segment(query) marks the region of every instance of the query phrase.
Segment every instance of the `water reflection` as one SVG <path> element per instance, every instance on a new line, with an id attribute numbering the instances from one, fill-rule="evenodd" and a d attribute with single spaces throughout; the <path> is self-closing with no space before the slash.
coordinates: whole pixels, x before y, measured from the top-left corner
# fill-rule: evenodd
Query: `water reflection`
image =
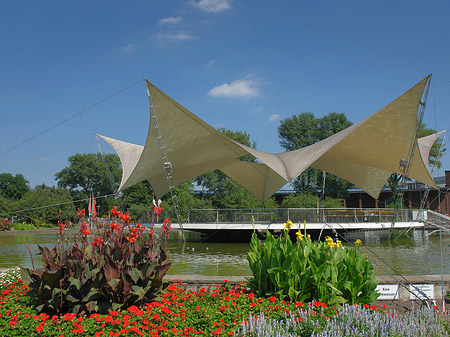
<path id="1" fill-rule="evenodd" d="M 224 243 L 211 243 L 189 242 L 185 244 L 171 244 L 170 249 L 172 261 L 172 266 L 168 272 L 174 275 L 178 274 L 193 275 L 197 274 L 201 275 L 224 276 L 243 276 L 251 274 L 246 257 L 250 245 L 243 243 L 234 243 L 230 244 Z"/>
<path id="2" fill-rule="evenodd" d="M 441 273 L 441 264 L 439 234 L 426 238 L 412 233 L 412 238 L 402 238 L 395 241 L 372 238 L 366 241 L 367 248 L 362 247 L 361 251 L 367 254 L 374 264 L 376 275 L 386 275 L 385 270 L 392 274 L 400 273 L 404 275 L 435 275 Z M 249 247 L 248 243 L 218 243 L 188 242 L 184 244 L 174 235 L 175 241 L 169 242 L 169 249 L 171 254 L 172 264 L 168 274 L 224 276 L 242 276 L 251 275 L 246 257 Z M 5 268 L 16 266 L 32 267 L 31 260 L 26 244 L 28 243 L 34 257 L 35 266 L 40 267 L 40 261 L 37 244 L 44 245 L 52 248 L 56 242 L 56 231 L 51 232 L 28 232 L 12 233 L 0 232 L 0 268 Z M 450 236 L 446 235 L 443 238 L 444 274 L 450 274 Z M 394 268 L 395 272 L 387 266 Z"/>
<path id="3" fill-rule="evenodd" d="M 43 233 L 35 232 L 12 233 L 0 232 L 0 268 L 8 268 L 14 266 L 22 266 L 32 268 L 32 263 L 29 251 L 27 247 L 27 242 L 33 257 L 36 268 L 41 266 L 41 259 L 37 254 L 39 253 L 38 244 L 42 246 L 46 246 L 50 248 L 54 247 L 56 243 L 56 232 L 47 232 Z"/>

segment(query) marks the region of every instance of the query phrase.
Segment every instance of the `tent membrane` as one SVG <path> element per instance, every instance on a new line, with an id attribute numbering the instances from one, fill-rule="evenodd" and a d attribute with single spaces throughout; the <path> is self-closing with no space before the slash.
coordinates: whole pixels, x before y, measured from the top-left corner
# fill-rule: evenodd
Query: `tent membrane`
<path id="1" fill-rule="evenodd" d="M 147 90 L 150 102 L 150 108 L 156 113 L 162 145 L 172 166 L 172 175 L 175 187 L 210 171 L 218 169 L 239 183 L 261 201 L 265 201 L 286 184 L 293 181 L 308 167 L 313 167 L 336 175 L 358 186 L 376 199 L 391 173 L 401 174 L 399 164 L 401 159 L 407 159 L 411 144 L 414 140 L 420 101 L 430 77 L 427 77 L 391 103 L 363 120 L 315 144 L 293 151 L 281 153 L 271 153 L 257 150 L 236 142 L 224 135 L 168 96 L 150 82 L 146 81 Z M 102 136 L 104 140 L 110 144 L 119 155 L 123 169 L 122 179 L 119 191 L 147 179 L 159 199 L 169 191 L 153 119 L 151 117 L 146 142 L 143 146 L 128 143 Z M 441 133 L 416 140 L 418 152 L 413 158 L 409 177 L 433 187 L 437 188 L 428 168 L 428 157 L 431 148 Z M 261 162 L 257 163 L 242 161 L 238 158 L 249 154 L 254 156 Z"/>

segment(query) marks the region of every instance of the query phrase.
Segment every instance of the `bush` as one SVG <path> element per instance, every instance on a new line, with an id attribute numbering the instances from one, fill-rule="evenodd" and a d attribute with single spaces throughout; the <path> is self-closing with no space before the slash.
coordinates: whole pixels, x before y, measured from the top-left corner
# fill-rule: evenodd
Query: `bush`
<path id="1" fill-rule="evenodd" d="M 103 313 L 121 308 L 127 308 L 133 305 L 141 305 L 146 301 L 155 298 L 161 289 L 163 278 L 170 266 L 169 257 L 166 251 L 167 240 L 171 225 L 169 219 L 165 220 L 160 236 L 156 235 L 151 228 L 144 235 L 144 226 L 130 224 L 128 214 L 123 214 L 115 207 L 111 212 L 111 222 L 100 222 L 94 219 L 88 230 L 86 221 L 82 222 L 79 233 L 73 237 L 73 243 L 69 244 L 65 236 L 65 224 L 60 220 L 57 246 L 50 250 L 46 247 L 39 247 L 42 257 L 43 268 L 35 269 L 21 268 L 22 280 L 33 290 L 29 294 L 36 298 L 37 310 L 51 314 L 72 313 Z M 84 217 L 84 210 L 79 211 L 80 218 Z"/>
<path id="2" fill-rule="evenodd" d="M 372 264 L 365 255 L 360 254 L 355 250 L 342 247 L 340 241 L 335 242 L 327 236 L 326 242 L 314 242 L 299 231 L 297 233 L 297 244 L 293 244 L 289 235 L 289 230 L 293 223 L 289 221 L 284 232 L 279 238 L 275 238 L 267 231 L 267 237 L 262 245 L 256 234 L 253 233 L 247 258 L 253 275 L 249 280 L 248 286 L 260 296 L 276 296 L 304 302 L 315 300 L 327 303 L 331 305 L 345 303 L 360 303 L 369 304 L 375 300 L 379 295 L 376 291 L 377 282 Z"/>
<path id="3" fill-rule="evenodd" d="M 35 230 L 36 228 L 33 224 L 27 223 L 13 223 L 12 227 L 13 229 L 18 231 L 23 230 Z"/>
<path id="4" fill-rule="evenodd" d="M 5 218 L 0 218 L 0 231 L 7 231 L 11 230 L 11 221 L 9 219 Z"/>

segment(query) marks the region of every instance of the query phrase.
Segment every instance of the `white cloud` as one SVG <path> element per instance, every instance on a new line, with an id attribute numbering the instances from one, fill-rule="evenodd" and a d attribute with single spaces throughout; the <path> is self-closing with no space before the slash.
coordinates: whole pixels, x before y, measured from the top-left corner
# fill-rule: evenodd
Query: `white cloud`
<path id="1" fill-rule="evenodd" d="M 189 33 L 181 32 L 177 32 L 179 33 L 160 33 L 156 34 L 156 39 L 163 43 L 171 43 L 183 41 L 193 40 L 197 39 L 197 37 Z"/>
<path id="2" fill-rule="evenodd" d="M 230 83 L 231 84 L 225 83 L 215 87 L 210 90 L 208 94 L 210 96 L 216 97 L 220 96 L 233 97 L 252 97 L 259 96 L 259 91 L 257 87 L 257 83 L 250 79 L 246 79 L 242 80 L 236 80 Z"/>
<path id="3" fill-rule="evenodd" d="M 214 60 L 210 60 L 207 65 L 209 67 L 211 67 L 218 61 Z"/>
<path id="4" fill-rule="evenodd" d="M 269 117 L 268 122 L 271 123 L 275 122 L 281 119 L 281 116 L 278 114 L 273 114 Z"/>
<path id="5" fill-rule="evenodd" d="M 175 24 L 182 21 L 184 19 L 181 17 L 167 17 L 169 18 L 164 18 L 158 21 L 160 22 L 157 22 L 161 25 L 168 24 Z"/>
<path id="6" fill-rule="evenodd" d="M 193 0 L 190 2 L 195 6 L 204 11 L 209 12 L 218 12 L 231 8 L 231 0 L 201 0 L 197 1 Z"/>
<path id="7" fill-rule="evenodd" d="M 125 53 L 130 54 L 134 52 L 135 48 L 135 44 L 131 43 L 129 43 L 129 44 L 123 47 L 121 47 L 121 51 Z"/>

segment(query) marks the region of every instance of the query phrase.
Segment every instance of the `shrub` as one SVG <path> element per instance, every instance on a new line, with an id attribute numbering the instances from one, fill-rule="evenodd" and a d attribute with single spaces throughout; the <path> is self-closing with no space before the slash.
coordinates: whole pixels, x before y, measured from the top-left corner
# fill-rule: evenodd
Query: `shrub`
<path id="1" fill-rule="evenodd" d="M 32 290 L 29 294 L 35 297 L 38 310 L 48 313 L 104 313 L 124 307 L 125 308 L 135 305 L 141 305 L 146 301 L 155 298 L 161 289 L 163 278 L 170 266 L 169 258 L 166 249 L 171 224 L 169 218 L 165 221 L 159 237 L 153 231 L 153 226 L 144 234 L 144 227 L 139 224 L 131 226 L 128 214 L 123 214 L 115 207 L 111 212 L 111 221 L 98 222 L 95 218 L 88 229 L 86 220 L 82 222 L 79 233 L 74 235 L 72 244 L 65 236 L 65 223 L 60 220 L 57 246 L 52 249 L 39 246 L 42 259 L 43 268 L 35 269 L 21 268 L 22 279 Z M 80 219 L 84 217 L 84 209 L 79 212 Z"/>
<path id="2" fill-rule="evenodd" d="M 9 219 L 5 218 L 1 218 L 0 221 L 0 231 L 7 231 L 11 230 L 11 221 Z"/>
<path id="3" fill-rule="evenodd" d="M 250 244 L 250 250 L 247 257 L 253 277 L 249 279 L 248 286 L 260 296 L 276 296 L 304 302 L 316 300 L 330 304 L 353 303 L 365 303 L 370 304 L 380 295 L 375 291 L 377 284 L 373 267 L 367 256 L 361 254 L 355 250 L 342 247 L 340 241 L 335 242 L 327 236 L 326 242 L 314 242 L 298 230 L 297 234 L 297 243 L 293 244 L 289 235 L 289 230 L 292 225 L 290 221 L 285 224 L 286 229 L 279 238 L 274 238 L 269 231 L 263 245 L 254 232 Z"/>
<path id="4" fill-rule="evenodd" d="M 33 224 L 27 223 L 13 223 L 13 226 L 12 226 L 14 230 L 35 230 L 36 228 Z"/>

